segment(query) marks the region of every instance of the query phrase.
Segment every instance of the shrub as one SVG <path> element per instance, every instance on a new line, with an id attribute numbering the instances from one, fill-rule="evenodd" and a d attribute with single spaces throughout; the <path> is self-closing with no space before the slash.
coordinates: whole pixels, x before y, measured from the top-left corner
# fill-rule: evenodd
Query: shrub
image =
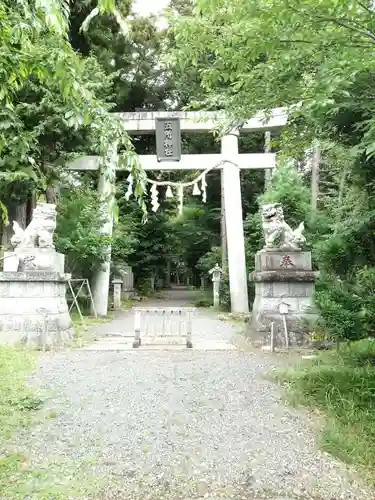
<path id="1" fill-rule="evenodd" d="M 229 284 L 229 277 L 227 273 L 224 273 L 221 280 L 220 285 L 220 306 L 223 310 L 228 311 L 230 311 L 231 307 L 230 287 Z"/>
<path id="2" fill-rule="evenodd" d="M 100 266 L 105 259 L 104 250 L 107 245 L 111 243 L 111 238 L 100 233 L 105 218 L 101 215 L 99 201 L 97 194 L 86 185 L 82 185 L 74 188 L 71 187 L 62 189 L 57 211 L 57 226 L 55 236 L 56 250 L 66 255 L 66 270 L 72 274 L 75 278 L 91 278 L 94 271 L 100 268 Z"/>
<path id="3" fill-rule="evenodd" d="M 212 247 L 210 251 L 204 254 L 198 261 L 196 267 L 205 277 L 208 277 L 210 270 L 215 267 L 216 263 L 220 264 L 222 258 L 221 251 L 221 247 Z"/>
<path id="4" fill-rule="evenodd" d="M 313 361 L 306 362 L 297 368 L 277 376 L 280 381 L 288 383 L 289 395 L 294 402 L 318 408 L 323 411 L 327 418 L 322 434 L 321 442 L 323 449 L 335 455 L 339 458 L 368 468 L 371 475 L 371 480 L 375 481 L 373 474 L 375 461 L 375 340 L 363 340 L 343 346 L 339 351 L 323 353 Z"/>

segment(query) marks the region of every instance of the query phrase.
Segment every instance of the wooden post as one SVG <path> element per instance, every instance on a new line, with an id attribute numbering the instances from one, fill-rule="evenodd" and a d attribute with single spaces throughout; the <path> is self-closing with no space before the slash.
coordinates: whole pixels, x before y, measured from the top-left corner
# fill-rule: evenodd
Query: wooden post
<path id="1" fill-rule="evenodd" d="M 191 311 L 187 311 L 188 318 L 187 321 L 187 331 L 186 346 L 187 348 L 191 348 L 193 347 L 192 342 L 192 313 Z"/>
<path id="2" fill-rule="evenodd" d="M 141 312 L 136 310 L 134 313 L 134 337 L 133 348 L 137 348 L 140 347 L 141 343 L 141 335 L 140 331 L 141 327 Z"/>

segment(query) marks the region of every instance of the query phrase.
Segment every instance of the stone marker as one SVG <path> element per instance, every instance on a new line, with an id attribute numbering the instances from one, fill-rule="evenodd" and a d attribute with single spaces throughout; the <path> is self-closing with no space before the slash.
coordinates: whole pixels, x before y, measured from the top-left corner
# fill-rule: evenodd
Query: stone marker
<path id="1" fill-rule="evenodd" d="M 222 272 L 222 270 L 217 263 L 216 263 L 215 267 L 210 270 L 208 274 L 212 275 L 213 287 L 213 298 L 214 306 L 215 308 L 219 308 L 220 304 L 220 284 Z"/>
<path id="2" fill-rule="evenodd" d="M 123 282 L 122 279 L 114 279 L 113 281 L 112 279 L 113 289 L 113 304 L 114 310 L 118 310 L 121 309 L 121 290 Z"/>

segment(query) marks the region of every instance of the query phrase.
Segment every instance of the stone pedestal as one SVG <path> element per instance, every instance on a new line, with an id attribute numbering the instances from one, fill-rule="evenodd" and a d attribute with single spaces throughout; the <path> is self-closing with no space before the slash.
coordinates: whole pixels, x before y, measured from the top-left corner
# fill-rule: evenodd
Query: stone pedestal
<path id="1" fill-rule="evenodd" d="M 21 249 L 17 249 L 13 252 L 4 252 L 3 270 L 6 272 L 14 272 L 22 269 L 22 259 L 30 257 L 35 257 L 35 261 L 39 263 L 43 262 L 44 271 L 56 271 L 60 273 L 64 273 L 65 263 L 65 257 L 63 254 L 55 252 L 54 250 L 47 248 L 23 248 Z"/>
<path id="2" fill-rule="evenodd" d="M 318 275 L 317 272 L 312 271 L 311 252 L 298 251 L 262 250 L 255 255 L 255 271 L 249 275 L 250 280 L 255 282 L 255 295 L 250 326 L 250 332 L 253 342 L 257 345 L 270 345 L 271 322 L 274 322 L 275 345 L 285 345 L 285 328 L 280 310 L 280 303 L 287 304 L 286 324 L 289 336 L 289 345 L 302 345 L 309 342 L 308 330 L 305 325 L 316 320 L 317 314 L 314 304 L 313 297 L 315 287 L 314 283 Z"/>
<path id="3" fill-rule="evenodd" d="M 66 284 L 71 275 L 58 272 L 36 271 L 27 271 L 25 272 L 0 272 L 0 344 L 21 344 L 47 346 L 60 345 L 71 339 L 74 333 L 66 299 Z"/>

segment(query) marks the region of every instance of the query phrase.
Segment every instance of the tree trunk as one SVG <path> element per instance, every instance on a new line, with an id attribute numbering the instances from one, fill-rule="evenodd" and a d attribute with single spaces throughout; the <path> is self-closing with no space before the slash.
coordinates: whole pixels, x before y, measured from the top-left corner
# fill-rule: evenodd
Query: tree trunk
<path id="1" fill-rule="evenodd" d="M 338 198 L 337 205 L 337 212 L 336 216 L 334 233 L 336 233 L 338 224 L 341 222 L 342 208 L 343 201 L 345 190 L 346 182 L 346 178 L 348 169 L 348 165 L 345 165 L 342 171 L 340 179 Z"/>
<path id="2" fill-rule="evenodd" d="M 50 187 L 49 185 L 45 191 L 45 194 L 46 202 L 52 204 L 56 204 L 57 202 L 57 190 L 56 186 L 52 185 Z"/>
<path id="3" fill-rule="evenodd" d="M 311 176 L 311 206 L 312 210 L 317 210 L 317 205 L 319 189 L 319 168 L 321 159 L 321 155 L 320 146 L 317 144 L 314 148 L 313 156 L 312 160 L 311 169 L 312 167 Z"/>
<path id="4" fill-rule="evenodd" d="M 34 208 L 36 207 L 37 197 L 36 191 L 33 191 L 30 195 L 27 202 L 26 217 L 26 227 L 31 222 Z"/>

